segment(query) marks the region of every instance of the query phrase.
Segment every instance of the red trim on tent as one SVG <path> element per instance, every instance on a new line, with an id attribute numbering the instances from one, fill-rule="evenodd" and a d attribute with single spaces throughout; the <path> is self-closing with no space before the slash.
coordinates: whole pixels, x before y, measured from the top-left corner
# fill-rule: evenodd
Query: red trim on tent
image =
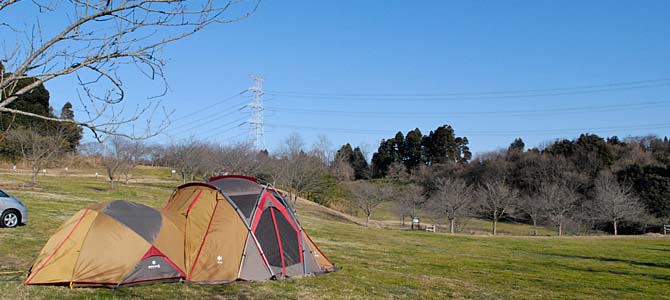
<path id="1" fill-rule="evenodd" d="M 117 285 L 121 283 L 113 282 L 98 282 L 78 281 L 59 281 L 57 282 L 37 283 L 32 283 L 29 285 L 57 285 L 64 284 L 62 285 L 77 284 L 82 284 L 92 286 L 93 286 Z"/>
<path id="2" fill-rule="evenodd" d="M 267 268 L 270 269 L 269 264 L 261 247 L 253 231 L 250 232 L 254 242 L 255 243 L 260 254 Z M 270 271 L 271 273 L 273 272 L 271 271 Z"/>
<path id="3" fill-rule="evenodd" d="M 269 194 L 265 193 L 262 197 L 256 209 L 257 212 L 253 219 L 254 221 L 251 227 L 252 231 L 255 231 L 257 227 L 261 217 L 264 211 L 264 207 L 267 200 L 267 198 Z"/>
<path id="4" fill-rule="evenodd" d="M 285 276 L 286 274 L 286 270 L 284 258 L 284 254 L 281 239 L 281 237 L 279 233 L 276 221 L 274 210 L 270 209 L 271 214 L 275 231 L 279 246 L 281 260 L 282 266 L 282 272 Z"/>
<path id="5" fill-rule="evenodd" d="M 296 232 L 298 243 L 299 249 L 302 249 L 302 238 L 300 234 L 300 231 L 296 225 L 293 221 L 285 207 L 279 203 L 279 202 L 275 197 L 270 194 L 267 195 L 269 195 L 271 200 L 275 205 L 276 208 L 281 212 L 284 217 L 292 227 L 295 232 Z M 304 262 L 303 251 L 299 251 L 300 255 L 300 262 L 302 263 Z"/>
<path id="6" fill-rule="evenodd" d="M 155 246 L 151 246 L 147 252 L 145 254 L 140 260 L 143 260 L 149 257 L 154 256 L 160 256 L 165 257 L 165 255 L 158 250 Z"/>
<path id="7" fill-rule="evenodd" d="M 85 209 L 83 214 L 65 238 L 45 261 L 38 269 L 35 273 L 34 272 L 26 282 L 26 284 L 30 284 L 30 282 L 46 265 L 53 257 L 64 244 L 71 236 L 86 215 L 88 214 L 89 210 Z"/>
<path id="8" fill-rule="evenodd" d="M 207 183 L 197 182 L 190 182 L 192 183 L 187 183 L 182 185 L 178 187 L 177 188 L 176 190 L 193 186 L 199 186 L 206 187 L 211 189 L 218 190 L 216 187 L 211 185 Z M 170 199 L 163 208 L 163 210 L 164 210 L 173 203 L 173 202 L 175 194 L 174 192 L 172 196 Z"/>
<path id="9" fill-rule="evenodd" d="M 222 175 L 209 178 L 208 182 L 209 181 L 210 182 L 221 179 L 230 178 L 234 178 L 245 179 L 257 183 L 257 178 L 251 176 L 237 175 Z"/>
<path id="10" fill-rule="evenodd" d="M 184 276 L 185 276 L 185 272 L 178 267 L 175 263 L 171 261 L 171 259 L 167 257 L 167 256 L 154 246 L 153 245 L 141 259 L 142 260 L 143 260 L 149 257 L 156 256 L 162 257 L 164 259 L 174 268 Z"/>
<path id="11" fill-rule="evenodd" d="M 258 214 L 254 217 L 254 221 L 252 225 L 252 231 L 255 231 L 262 215 L 265 210 L 264 207 L 266 203 L 268 198 L 273 202 L 275 206 L 282 214 L 287 221 L 291 226 L 295 232 L 297 236 L 298 243 L 299 249 L 302 249 L 302 238 L 300 234 L 300 231 L 297 226 L 293 221 L 285 207 L 274 197 L 271 193 L 265 192 L 257 208 Z M 304 264 L 304 258 L 303 251 L 299 251 L 300 255 L 300 262 Z"/>
<path id="12" fill-rule="evenodd" d="M 179 186 L 177 189 L 188 188 L 186 187 L 196 186 L 200 186 L 207 187 L 213 189 L 217 189 L 216 187 L 208 183 L 202 182 L 191 182 Z"/>
<path id="13" fill-rule="evenodd" d="M 196 203 L 199 199 L 201 195 L 202 191 L 199 191 L 197 195 L 190 205 L 187 211 L 187 215 L 191 213 L 190 212 Z"/>
<path id="14" fill-rule="evenodd" d="M 216 210 L 217 210 L 219 203 L 219 201 L 217 201 L 208 225 L 205 235 L 201 244 L 197 255 L 195 259 L 191 269 L 187 277 L 188 280 L 190 280 L 192 274 L 195 267 L 196 266 L 200 256 L 203 247 L 209 233 L 212 221 L 214 219 Z"/>

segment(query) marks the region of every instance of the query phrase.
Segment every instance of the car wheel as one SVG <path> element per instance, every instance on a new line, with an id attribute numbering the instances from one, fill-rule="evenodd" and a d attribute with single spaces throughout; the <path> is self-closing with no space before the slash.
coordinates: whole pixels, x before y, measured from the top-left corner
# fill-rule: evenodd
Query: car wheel
<path id="1" fill-rule="evenodd" d="M 16 211 L 10 210 L 6 210 L 0 217 L 0 225 L 2 225 L 2 227 L 6 227 L 11 228 L 16 227 L 19 223 L 20 218 L 18 213 Z"/>

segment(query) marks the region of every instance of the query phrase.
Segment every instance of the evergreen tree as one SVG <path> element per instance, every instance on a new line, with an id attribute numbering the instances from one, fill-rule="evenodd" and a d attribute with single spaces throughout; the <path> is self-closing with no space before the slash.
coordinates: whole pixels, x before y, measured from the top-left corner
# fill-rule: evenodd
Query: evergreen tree
<path id="1" fill-rule="evenodd" d="M 517 138 L 512 142 L 508 148 L 508 152 L 523 152 L 525 148 L 525 144 L 521 138 Z"/>
<path id="2" fill-rule="evenodd" d="M 460 137 L 456 138 L 456 144 L 457 144 L 460 155 L 460 162 L 466 164 L 472 159 L 472 153 L 470 152 L 468 144 L 469 144 L 467 137 Z"/>
<path id="3" fill-rule="evenodd" d="M 356 147 L 353 151 L 353 153 L 351 157 L 350 164 L 354 170 L 355 174 L 355 179 L 368 179 L 370 176 L 370 168 L 368 163 L 360 148 Z"/>
<path id="4" fill-rule="evenodd" d="M 66 142 L 64 146 L 64 150 L 68 152 L 74 152 L 79 144 L 82 136 L 83 129 L 75 124 L 67 123 L 61 123 L 60 126 L 63 131 Z M 74 120 L 74 112 L 72 109 L 72 105 L 70 102 L 66 102 L 61 110 L 60 118 L 63 119 Z"/>
<path id="5" fill-rule="evenodd" d="M 422 152 L 423 154 L 422 144 L 423 136 L 421 132 L 417 127 L 413 130 L 408 132 L 405 138 L 404 145 L 401 151 L 402 158 L 405 165 L 408 170 L 412 170 L 418 166 L 422 163 Z"/>
<path id="6" fill-rule="evenodd" d="M 352 162 L 353 152 L 352 146 L 348 143 L 344 145 L 336 152 L 335 159 L 344 160 L 342 161 Z"/>

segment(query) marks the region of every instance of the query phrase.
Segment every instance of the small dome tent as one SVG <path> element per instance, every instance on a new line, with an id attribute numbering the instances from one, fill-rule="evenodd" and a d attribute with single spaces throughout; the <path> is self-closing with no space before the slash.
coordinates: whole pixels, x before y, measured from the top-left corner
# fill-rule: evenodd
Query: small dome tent
<path id="1" fill-rule="evenodd" d="M 211 283 L 232 281 L 237 279 L 258 281 L 276 278 L 303 276 L 331 271 L 336 268 L 323 254 L 304 231 L 284 200 L 277 191 L 267 185 L 260 184 L 256 178 L 241 176 L 222 176 L 211 178 L 208 183 L 190 183 L 179 187 L 163 209 L 163 213 L 185 232 L 185 256 L 186 280 L 193 282 Z"/>
<path id="2" fill-rule="evenodd" d="M 31 269 L 31 273 L 26 280 L 26 284 L 61 284 L 94 286 L 136 284 L 145 282 L 179 280 L 184 277 L 183 264 L 183 233 L 168 219 L 163 217 L 159 211 L 144 205 L 127 201 L 118 200 L 93 205 L 76 213 L 59 228 L 46 243 Z"/>

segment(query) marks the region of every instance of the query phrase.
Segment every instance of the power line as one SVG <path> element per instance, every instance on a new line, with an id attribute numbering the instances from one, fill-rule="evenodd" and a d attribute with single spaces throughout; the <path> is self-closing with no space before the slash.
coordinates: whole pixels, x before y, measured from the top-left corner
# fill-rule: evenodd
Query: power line
<path id="1" fill-rule="evenodd" d="M 191 131 L 202 126 L 222 118 L 238 113 L 243 107 L 231 107 L 227 109 L 220 111 L 215 112 L 205 117 L 198 119 L 194 122 L 189 125 L 186 129 L 182 128 L 174 135 L 179 135 L 185 132 Z"/>
<path id="2" fill-rule="evenodd" d="M 225 123 L 223 124 L 213 125 L 216 127 L 213 127 L 199 128 L 199 132 L 214 132 L 210 135 L 204 136 L 205 139 L 214 135 L 218 134 L 222 131 L 225 131 L 235 127 L 238 127 L 245 123 L 242 121 L 247 118 L 245 117 L 247 116 L 241 116 L 241 117 Z M 195 129 L 195 128 L 190 130 L 181 132 L 181 133 L 172 136 L 177 136 L 191 131 Z M 242 122 L 241 124 L 235 126 L 230 128 L 226 128 L 226 126 L 230 126 L 232 124 L 239 123 Z"/>
<path id="3" fill-rule="evenodd" d="M 648 124 L 621 126 L 586 128 L 573 128 L 551 129 L 507 130 L 494 131 L 486 130 L 459 130 L 459 134 L 473 136 L 500 136 L 523 135 L 535 135 L 554 134 L 597 131 L 604 132 L 612 132 L 620 130 L 627 130 L 631 131 L 642 130 L 666 128 L 670 128 L 670 123 L 657 123 L 653 124 Z M 374 134 L 379 133 L 392 135 L 398 130 L 372 129 L 342 128 L 336 128 L 309 126 L 304 126 L 284 124 L 265 124 L 269 127 L 290 128 L 296 129 L 313 130 L 344 133 L 355 134 Z"/>
<path id="4" fill-rule="evenodd" d="M 225 102 L 240 96 L 247 92 L 248 90 L 249 89 L 245 89 L 235 94 L 225 98 L 212 104 L 192 112 L 180 117 L 173 120 L 173 122 L 178 122 L 203 111 L 208 110 L 219 105 L 220 105 Z"/>
<path id="5" fill-rule="evenodd" d="M 526 89 L 506 90 L 494 91 L 472 92 L 451 92 L 435 94 L 421 94 L 417 93 L 397 94 L 350 93 L 320 92 L 284 91 L 269 90 L 265 93 L 274 95 L 279 94 L 288 96 L 292 95 L 303 96 L 325 96 L 355 98 L 441 98 L 453 96 L 492 95 L 540 93 L 553 92 L 559 92 L 579 90 L 587 90 L 596 89 L 601 90 L 604 88 L 644 88 L 652 86 L 663 86 L 670 85 L 670 78 L 657 79 L 634 81 L 587 85 L 567 87 L 563 87 L 540 89 Z"/>
<path id="6" fill-rule="evenodd" d="M 390 112 L 368 111 L 325 110 L 294 108 L 268 107 L 268 111 L 273 111 L 302 114 L 307 113 L 320 115 L 352 117 L 381 118 L 420 117 L 424 118 L 461 117 L 469 117 L 473 118 L 480 117 L 503 116 L 516 116 L 546 114 L 574 113 L 595 112 L 607 112 L 625 110 L 643 109 L 665 107 L 670 105 L 670 102 L 664 101 L 655 101 L 651 102 L 647 102 L 594 106 L 537 109 L 525 110 L 482 111 L 480 112 L 444 112 L 438 113 L 432 112 L 428 113 L 420 112 Z"/>

